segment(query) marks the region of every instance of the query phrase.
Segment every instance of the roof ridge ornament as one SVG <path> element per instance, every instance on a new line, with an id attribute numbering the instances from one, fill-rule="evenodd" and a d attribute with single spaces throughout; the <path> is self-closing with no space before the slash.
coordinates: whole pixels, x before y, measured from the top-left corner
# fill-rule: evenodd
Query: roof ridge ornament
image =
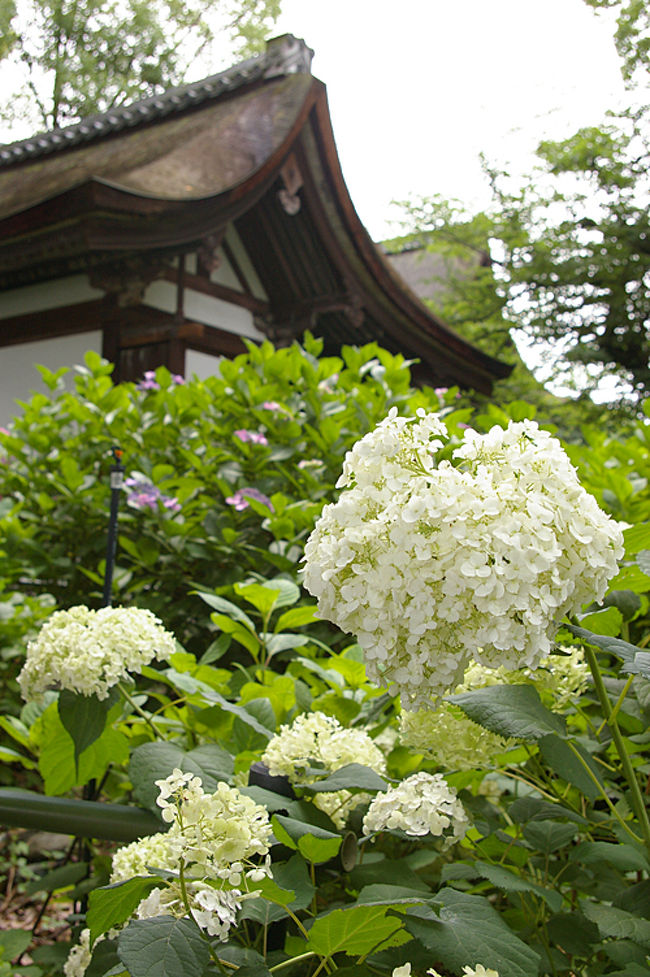
<path id="1" fill-rule="evenodd" d="M 314 51 L 308 47 L 304 40 L 296 37 L 290 33 L 269 39 L 266 43 L 266 50 L 263 57 L 267 64 L 264 74 L 265 79 L 283 75 L 298 73 L 310 74 Z"/>

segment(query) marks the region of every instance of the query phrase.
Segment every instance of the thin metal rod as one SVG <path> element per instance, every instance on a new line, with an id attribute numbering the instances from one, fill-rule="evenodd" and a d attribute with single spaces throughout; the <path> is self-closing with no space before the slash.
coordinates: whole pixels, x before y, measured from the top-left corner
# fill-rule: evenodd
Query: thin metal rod
<path id="1" fill-rule="evenodd" d="M 119 448 L 113 446 L 112 451 L 114 462 L 110 470 L 110 478 L 111 494 L 104 581 L 103 602 L 103 607 L 110 607 L 112 602 L 112 585 L 117 543 L 117 522 L 119 505 L 124 469 L 121 460 L 123 453 Z"/>

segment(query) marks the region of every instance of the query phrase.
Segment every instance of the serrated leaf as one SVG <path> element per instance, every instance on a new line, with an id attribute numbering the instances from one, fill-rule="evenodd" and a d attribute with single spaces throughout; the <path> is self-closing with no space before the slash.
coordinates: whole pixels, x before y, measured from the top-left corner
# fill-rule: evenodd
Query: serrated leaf
<path id="1" fill-rule="evenodd" d="M 547 923 L 549 936 L 554 943 L 567 953 L 582 956 L 589 956 L 592 945 L 598 942 L 600 938 L 597 926 L 580 913 L 574 912 L 552 916 Z"/>
<path id="2" fill-rule="evenodd" d="M 431 896 L 430 892 L 419 889 L 414 889 L 410 887 L 390 884 L 379 883 L 365 886 L 361 891 L 357 899 L 357 905 L 396 905 L 400 903 L 421 903 Z"/>
<path id="3" fill-rule="evenodd" d="M 32 941 L 32 935 L 31 931 L 27 931 L 14 929 L 0 931 L 0 947 L 4 952 L 0 954 L 0 958 L 4 956 L 4 961 L 8 961 L 17 957 L 25 951 Z"/>
<path id="4" fill-rule="evenodd" d="M 154 781 L 165 779 L 176 768 L 201 778 L 204 791 L 208 793 L 215 792 L 220 781 L 229 781 L 233 771 L 233 759 L 224 749 L 215 744 L 206 744 L 189 751 L 169 742 L 159 741 L 144 744 L 134 750 L 129 763 L 129 774 L 133 787 L 134 796 L 139 803 L 159 814 L 159 808 L 155 802 L 160 792 Z"/>
<path id="5" fill-rule="evenodd" d="M 337 855 L 343 840 L 341 836 L 335 833 L 311 824 L 307 824 L 292 818 L 277 814 L 272 817 L 271 822 L 274 834 L 278 842 L 294 850 L 298 850 L 308 861 L 314 864 L 320 864 L 328 861 Z"/>
<path id="6" fill-rule="evenodd" d="M 552 912 L 559 913 L 563 900 L 561 893 L 544 887 L 534 882 L 525 879 L 515 872 L 501 865 L 493 864 L 478 860 L 474 863 L 478 875 L 486 879 L 497 888 L 507 892 L 529 892 L 533 893 L 546 902 Z"/>
<path id="7" fill-rule="evenodd" d="M 429 907 L 417 908 L 409 911 L 404 920 L 406 928 L 435 955 L 448 970 L 460 973 L 468 961 L 480 961 L 483 967 L 497 969 L 500 977 L 527 977 L 538 972 L 540 957 L 512 932 L 502 918 L 485 899 L 447 888 L 436 894 L 436 902 L 442 903 L 438 917 Z"/>
<path id="8" fill-rule="evenodd" d="M 564 720 L 544 706 L 536 689 L 530 685 L 495 685 L 447 697 L 447 700 L 459 706 L 472 720 L 490 731 L 507 738 L 512 738 L 535 741 L 551 733 L 563 736 L 565 731 Z"/>
<path id="9" fill-rule="evenodd" d="M 647 858 L 643 852 L 630 844 L 624 843 L 594 842 L 585 841 L 576 846 L 570 853 L 570 859 L 580 864 L 598 864 L 605 862 L 624 872 L 635 871 L 647 872 L 649 867 Z"/>
<path id="10" fill-rule="evenodd" d="M 121 933 L 118 939 L 118 955 L 132 977 L 201 977 L 210 959 L 208 944 L 204 940 L 198 927 L 194 922 L 186 918 L 177 919 L 169 916 L 132 921 Z"/>
<path id="11" fill-rule="evenodd" d="M 619 908 L 601 903 L 594 903 L 583 899 L 581 906 L 584 915 L 597 925 L 602 938 L 630 939 L 650 950 L 650 921 L 636 916 L 636 915 Z"/>
<path id="12" fill-rule="evenodd" d="M 543 759 L 558 776 L 577 787 L 590 801 L 602 796 L 598 786 L 601 782 L 600 771 L 590 755 L 580 744 L 572 742 L 571 746 L 564 740 L 554 735 L 549 735 L 539 740 L 539 748 Z M 589 775 L 588 770 L 592 773 L 593 777 Z M 577 751 L 579 758 L 573 751 Z"/>
<path id="13" fill-rule="evenodd" d="M 211 689 L 203 693 L 206 700 L 217 704 L 226 711 L 232 713 L 239 719 L 258 733 L 262 735 L 268 740 L 273 734 L 275 722 L 275 717 L 272 708 L 267 700 L 256 700 L 250 703 L 248 709 L 241 707 L 230 702 L 217 692 Z M 263 725 L 252 713 L 258 709 L 256 703 L 265 701 L 270 710 L 270 715 L 268 720 L 271 725 L 267 726 Z"/>
<path id="14" fill-rule="evenodd" d="M 587 819 L 568 808 L 564 807 L 558 803 L 553 803 L 534 797 L 523 797 L 513 801 L 508 810 L 509 817 L 516 823 L 525 823 L 529 821 L 564 819 L 580 824 L 588 824 Z"/>
<path id="15" fill-rule="evenodd" d="M 571 842 L 575 836 L 576 832 L 575 826 L 571 824 L 561 824 L 555 821 L 541 821 L 530 821 L 524 828 L 523 833 L 525 839 L 535 848 L 547 855 L 563 848 Z"/>
<path id="16" fill-rule="evenodd" d="M 357 792 L 370 792 L 374 793 L 388 789 L 388 784 L 382 777 L 369 767 L 356 763 L 351 763 L 340 768 L 325 778 L 314 783 L 301 785 L 301 789 L 310 793 L 336 792 L 344 789 L 352 793 Z"/>
<path id="17" fill-rule="evenodd" d="M 567 630 L 584 642 L 601 649 L 621 660 L 624 664 L 621 671 L 628 672 L 633 670 L 628 666 L 633 665 L 635 657 L 642 649 L 619 638 L 596 634 L 588 630 L 569 624 L 562 624 Z"/>
<path id="18" fill-rule="evenodd" d="M 100 888 L 94 889 L 90 894 L 86 923 L 90 930 L 90 939 L 91 947 L 97 937 L 114 927 L 122 924 L 131 916 L 141 901 L 148 896 L 152 889 L 160 885 L 160 879 L 147 877 L 135 877 L 123 882 Z"/>
<path id="19" fill-rule="evenodd" d="M 623 622 L 623 617 L 621 611 L 616 607 L 607 607 L 589 614 L 587 614 L 580 618 L 581 624 L 585 629 L 604 635 L 615 637 L 620 634 Z"/>
<path id="20" fill-rule="evenodd" d="M 309 933 L 309 938 L 306 949 L 313 951 L 328 958 L 339 951 L 351 956 L 360 956 L 365 955 L 378 948 L 384 948 L 395 944 L 395 939 L 404 942 L 403 922 L 395 916 L 387 916 L 388 907 L 355 905 L 348 909 L 337 909 L 315 919 Z"/>
<path id="21" fill-rule="evenodd" d="M 82 752 L 76 765 L 74 743 L 62 725 L 55 705 L 48 708 L 37 722 L 40 728 L 39 741 L 41 745 L 38 766 L 43 779 L 46 793 L 53 795 L 63 794 L 76 785 L 86 783 L 92 779 L 100 779 L 110 764 L 119 764 L 127 761 L 129 753 L 129 741 L 123 734 L 110 728 L 106 728 L 98 739 Z"/>

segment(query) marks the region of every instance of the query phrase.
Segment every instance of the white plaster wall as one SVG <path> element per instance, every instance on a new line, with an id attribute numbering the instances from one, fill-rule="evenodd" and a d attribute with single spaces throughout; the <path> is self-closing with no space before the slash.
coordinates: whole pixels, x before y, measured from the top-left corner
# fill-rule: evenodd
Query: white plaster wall
<path id="1" fill-rule="evenodd" d="M 64 365 L 70 369 L 65 378 L 67 387 L 72 388 L 75 374 L 71 368 L 77 364 L 83 364 L 85 353 L 90 350 L 101 354 L 102 336 L 100 330 L 87 333 L 4 347 L 0 347 L 0 425 L 7 426 L 14 416 L 22 413 L 22 409 L 16 405 L 16 400 L 28 400 L 33 393 L 48 391 L 34 365 L 38 364 L 46 367 L 54 372 Z"/>
<path id="2" fill-rule="evenodd" d="M 234 225 L 230 224 L 227 229 L 225 240 L 229 245 L 246 278 L 255 297 L 263 300 L 267 300 L 268 296 L 242 243 L 240 238 L 235 229 Z"/>
<path id="3" fill-rule="evenodd" d="M 184 314 L 185 318 L 232 333 L 261 341 L 266 337 L 253 325 L 253 315 L 249 310 L 205 294 L 186 289 L 184 293 Z M 152 283 L 147 289 L 144 296 L 144 305 L 174 314 L 176 307 L 176 285 L 170 282 L 159 280 Z"/>
<path id="4" fill-rule="evenodd" d="M 209 377 L 219 375 L 219 365 L 222 358 L 191 349 L 187 349 L 185 360 L 185 372 L 187 379 L 191 379 L 195 375 L 200 380 L 204 380 Z"/>
<path id="5" fill-rule="evenodd" d="M 0 296 L 0 319 L 74 304 L 103 297 L 103 291 L 90 286 L 87 275 L 76 275 L 3 292 Z"/>

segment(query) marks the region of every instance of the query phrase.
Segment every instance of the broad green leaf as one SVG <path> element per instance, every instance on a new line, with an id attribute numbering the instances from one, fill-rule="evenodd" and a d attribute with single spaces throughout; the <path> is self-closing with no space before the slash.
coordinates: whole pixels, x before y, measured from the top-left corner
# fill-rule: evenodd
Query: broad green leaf
<path id="1" fill-rule="evenodd" d="M 119 693 L 116 689 L 112 689 L 108 697 L 100 701 L 95 695 L 88 696 L 77 694 L 64 688 L 60 693 L 58 701 L 58 713 L 62 724 L 74 742 L 74 759 L 77 766 L 80 754 L 100 737 L 105 728 L 109 712 L 113 706 L 120 698 Z"/>
<path id="2" fill-rule="evenodd" d="M 110 973 L 116 975 L 120 973 L 124 973 L 124 966 L 121 962 L 117 950 L 117 940 L 110 939 L 106 939 L 95 944 L 90 962 L 84 973 L 84 977 L 109 977 Z"/>
<path id="3" fill-rule="evenodd" d="M 310 643 L 310 639 L 307 635 L 280 633 L 264 633 L 260 636 L 264 639 L 267 655 L 270 657 L 282 651 L 304 646 Z"/>
<path id="4" fill-rule="evenodd" d="M 459 706 L 472 720 L 490 731 L 507 738 L 514 738 L 535 741 L 550 733 L 564 735 L 565 729 L 564 720 L 543 705 L 536 689 L 530 685 L 495 685 L 447 697 L 449 701 Z"/>
<path id="5" fill-rule="evenodd" d="M 40 751 L 38 767 L 43 778 L 46 793 L 54 795 L 63 794 L 75 786 L 86 783 L 92 779 L 101 779 L 110 764 L 119 764 L 127 761 L 129 753 L 129 741 L 123 734 L 110 728 L 104 730 L 100 737 L 80 754 L 78 766 L 75 762 L 75 749 L 73 741 L 62 725 L 55 704 L 48 708 L 37 722 Z"/>
<path id="6" fill-rule="evenodd" d="M 275 626 L 275 631 L 279 632 L 296 628 L 309 624 L 319 620 L 315 612 L 316 608 L 311 606 L 301 606 L 284 612 L 278 619 Z"/>
<path id="7" fill-rule="evenodd" d="M 273 734 L 275 726 L 275 719 L 272 708 L 267 702 L 273 718 L 269 720 L 270 726 L 263 725 L 253 714 L 254 710 L 254 703 L 249 703 L 249 709 L 245 709 L 228 701 L 224 697 L 214 690 L 210 689 L 205 691 L 204 696 L 205 699 L 218 705 L 226 711 L 234 714 L 237 718 L 263 736 L 268 740 Z M 257 702 L 263 700 L 254 700 Z"/>
<path id="8" fill-rule="evenodd" d="M 197 977 L 201 977 L 210 959 L 208 946 L 196 924 L 187 918 L 176 919 L 170 915 L 148 919 L 132 921 L 120 934 L 118 940 L 118 955 L 132 977 Z"/>
<path id="9" fill-rule="evenodd" d="M 563 848 L 571 842 L 575 836 L 576 832 L 575 826 L 571 824 L 561 824 L 555 821 L 542 821 L 530 821 L 524 828 L 523 833 L 525 840 L 544 854 L 550 854 Z"/>
<path id="10" fill-rule="evenodd" d="M 73 885 L 88 875 L 88 864 L 84 862 L 78 862 L 59 867 L 36 879 L 31 880 L 25 887 L 26 894 L 32 894 L 38 892 L 51 892 L 61 888 L 65 888 Z"/>
<path id="11" fill-rule="evenodd" d="M 597 786 L 601 781 L 600 771 L 589 753 L 579 744 L 572 740 L 572 749 L 568 742 L 554 735 L 549 735 L 542 738 L 539 742 L 540 753 L 545 761 L 554 772 L 565 781 L 574 785 L 590 800 L 594 800 L 603 795 Z M 582 760 L 574 753 L 575 749 Z M 588 769 L 594 776 L 589 775 Z"/>
<path id="12" fill-rule="evenodd" d="M 597 633 L 614 637 L 618 636 L 621 631 L 623 621 L 623 617 L 620 611 L 617 607 L 608 607 L 580 617 L 581 624 L 585 629 L 592 630 Z"/>
<path id="13" fill-rule="evenodd" d="M 160 878 L 135 877 L 123 882 L 100 888 L 94 889 L 90 894 L 86 923 L 90 930 L 90 940 L 92 945 L 97 937 L 115 926 L 119 926 L 129 918 L 142 900 L 147 897 L 153 888 L 160 885 Z"/>
<path id="14" fill-rule="evenodd" d="M 388 907 L 355 905 L 347 909 L 337 909 L 316 918 L 309 932 L 307 949 L 328 957 L 338 952 L 342 952 L 350 956 L 360 956 L 365 955 L 376 949 L 389 947 L 406 941 L 402 921 L 395 916 L 386 916 Z"/>
<path id="15" fill-rule="evenodd" d="M 598 864 L 605 862 L 624 872 L 636 871 L 648 872 L 648 860 L 643 851 L 630 844 L 624 843 L 594 842 L 584 841 L 570 851 L 570 859 L 580 864 Z"/>
<path id="16" fill-rule="evenodd" d="M 334 792 L 345 789 L 350 792 L 372 792 L 385 791 L 388 787 L 388 783 L 372 769 L 361 764 L 351 763 L 340 768 L 328 776 L 311 784 L 300 785 L 302 790 L 312 793 Z"/>
<path id="17" fill-rule="evenodd" d="M 234 620 L 243 624 L 250 632 L 255 633 L 255 626 L 251 619 L 235 604 L 220 596 L 200 591 L 195 591 L 195 593 L 211 607 L 221 614 L 228 616 Z"/>
<path id="18" fill-rule="evenodd" d="M 143 744 L 135 749 L 131 755 L 129 766 L 129 774 L 133 787 L 134 796 L 139 803 L 156 812 L 160 811 L 156 802 L 160 789 L 155 785 L 155 781 L 165 779 L 177 768 L 201 778 L 204 790 L 209 793 L 215 791 L 220 780 L 229 782 L 233 771 L 233 759 L 227 752 L 216 744 L 207 744 L 190 751 L 185 751 L 174 743 L 162 741 Z"/>
<path id="19" fill-rule="evenodd" d="M 365 886 L 361 891 L 357 899 L 357 905 L 396 905 L 402 903 L 421 903 L 426 900 L 428 896 L 432 896 L 431 892 L 399 885 L 378 883 Z"/>
<path id="20" fill-rule="evenodd" d="M 552 916 L 548 922 L 548 932 L 552 941 L 568 953 L 583 956 L 589 956 L 593 945 L 598 942 L 600 938 L 597 926 L 583 915 L 575 912 Z"/>
<path id="21" fill-rule="evenodd" d="M 27 769 L 35 769 L 37 765 L 35 761 L 13 749 L 13 748 L 5 746 L 0 746 L 0 760 L 9 763 L 19 763 Z"/>
<path id="22" fill-rule="evenodd" d="M 432 951 L 434 958 L 450 971 L 461 973 L 468 961 L 479 962 L 486 968 L 496 969 L 501 977 L 530 977 L 538 972 L 540 957 L 516 936 L 486 899 L 447 888 L 436 894 L 436 901 L 442 903 L 438 917 L 430 907 L 421 907 L 410 910 L 404 919 L 405 925 L 411 934 Z"/>
<path id="23" fill-rule="evenodd" d="M 270 614 L 275 606 L 280 595 L 280 590 L 268 586 L 264 586 L 257 583 L 236 583 L 233 588 L 236 594 L 252 605 L 261 614 L 265 617 Z"/>
<path id="24" fill-rule="evenodd" d="M 5 962 L 11 960 L 19 956 L 25 951 L 32 941 L 32 932 L 28 931 L 14 929 L 0 931 L 0 948 L 3 952 L 0 955 L 0 961 L 4 957 Z"/>
<path id="25" fill-rule="evenodd" d="M 516 823 L 525 823 L 531 821 L 562 819 L 569 820 L 581 824 L 588 824 L 587 819 L 568 808 L 564 807 L 558 803 L 553 803 L 533 797 L 522 797 L 513 802 L 508 809 L 509 817 Z"/>
<path id="26" fill-rule="evenodd" d="M 260 642 L 255 632 L 251 632 L 248 628 L 241 623 L 221 614 L 212 614 L 211 619 L 215 625 L 248 650 L 254 658 L 257 656 L 260 644 Z"/>
<path id="27" fill-rule="evenodd" d="M 561 893 L 544 887 L 524 878 L 519 874 L 501 865 L 489 863 L 479 860 L 474 863 L 478 875 L 488 880 L 492 885 L 506 892 L 531 892 L 546 902 L 552 912 L 558 913 L 564 901 Z"/>
<path id="28" fill-rule="evenodd" d="M 581 900 L 581 908 L 585 916 L 597 925 L 602 938 L 629 939 L 650 950 L 650 921 L 639 917 L 634 914 L 613 906 Z"/>
<path id="29" fill-rule="evenodd" d="M 637 524 L 629 527 L 623 531 L 626 553 L 630 555 L 637 553 L 641 550 L 650 549 L 650 523 L 646 523 Z"/>
<path id="30" fill-rule="evenodd" d="M 582 641 L 605 651 L 621 660 L 624 664 L 623 671 L 633 671 L 628 666 L 633 664 L 636 654 L 643 650 L 619 638 L 600 635 L 579 627 L 568 624 L 562 624 L 565 628 Z"/>
<path id="31" fill-rule="evenodd" d="M 341 836 L 325 829 L 298 821 L 296 819 L 276 814 L 271 819 L 274 834 L 278 842 L 294 850 L 298 850 L 308 861 L 314 864 L 320 864 L 328 861 L 337 855 L 343 840 Z"/>

